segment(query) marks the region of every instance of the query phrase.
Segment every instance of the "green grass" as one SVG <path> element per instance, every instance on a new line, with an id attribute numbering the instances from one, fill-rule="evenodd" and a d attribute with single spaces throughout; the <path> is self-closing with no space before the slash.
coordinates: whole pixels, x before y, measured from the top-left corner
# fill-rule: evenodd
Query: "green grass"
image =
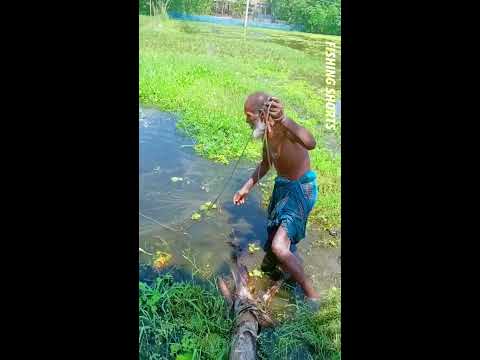
<path id="1" fill-rule="evenodd" d="M 287 359 L 291 360 L 296 359 L 302 360 L 315 359 L 327 359 L 332 360 L 341 358 L 341 313 L 340 290 L 332 287 L 319 311 L 313 314 L 304 306 L 299 306 L 294 317 L 287 320 L 278 327 L 271 330 L 264 331 L 259 338 L 259 357 L 262 359 L 274 360 Z"/>
<path id="2" fill-rule="evenodd" d="M 153 287 L 141 282 L 139 288 L 140 293 L 139 300 L 139 356 L 140 360 L 185 358 L 206 359 L 222 359 L 228 355 L 232 321 L 226 316 L 224 299 L 212 289 L 207 290 L 190 282 L 174 282 L 170 274 L 157 278 Z"/>
<path id="3" fill-rule="evenodd" d="M 319 198 L 310 219 L 326 228 L 338 227 L 340 223 L 340 158 L 325 148 L 323 140 L 327 132 L 324 121 L 324 97 L 325 87 L 323 73 L 325 41 L 336 41 L 340 47 L 340 37 L 259 29 L 248 30 L 246 37 L 241 27 L 162 20 L 140 16 L 140 103 L 154 105 L 165 111 L 177 112 L 181 115 L 179 126 L 184 132 L 196 140 L 196 150 L 200 155 L 215 161 L 227 163 L 239 156 L 250 134 L 250 130 L 246 124 L 243 112 L 243 103 L 248 94 L 261 89 L 277 96 L 284 102 L 287 115 L 308 128 L 314 134 L 318 145 L 316 149 L 310 152 L 312 167 L 318 174 Z M 247 148 L 246 157 L 257 162 L 260 157 L 260 143 L 252 143 Z M 337 92 L 340 99 L 340 67 L 338 67 Z M 339 142 L 340 128 L 334 133 Z"/>
<path id="4" fill-rule="evenodd" d="M 149 286 L 140 281 L 139 292 L 139 331 L 140 360 L 167 359 L 228 359 L 233 321 L 227 316 L 225 302 L 213 286 L 202 287 L 191 282 L 174 282 L 172 276 L 165 275 L 156 279 L 155 285 Z M 340 359 L 340 290 L 332 288 L 322 308 L 313 314 L 303 307 L 299 306 L 295 314 L 276 328 L 262 331 L 258 341 L 258 356 L 262 359 L 320 359 L 325 360 Z"/>

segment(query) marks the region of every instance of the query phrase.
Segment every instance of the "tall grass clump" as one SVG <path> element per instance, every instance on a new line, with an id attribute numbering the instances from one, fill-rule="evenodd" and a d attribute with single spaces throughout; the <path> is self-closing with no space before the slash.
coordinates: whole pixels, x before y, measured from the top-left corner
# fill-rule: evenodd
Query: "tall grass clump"
<path id="1" fill-rule="evenodd" d="M 259 342 L 259 355 L 260 359 L 271 360 L 290 359 L 307 360 L 311 359 L 320 360 L 336 360 L 341 358 L 341 313 L 340 290 L 332 287 L 319 311 L 313 314 L 305 305 L 299 306 L 294 317 L 286 321 L 278 327 L 272 330 L 265 331 L 260 335 Z"/>
<path id="2" fill-rule="evenodd" d="M 152 286 L 139 282 L 139 360 L 168 359 L 221 359 L 226 357 L 229 351 L 230 333 L 232 322 L 226 315 L 226 307 L 223 299 L 214 288 L 206 289 L 192 282 L 174 282 L 173 277 L 167 274 L 157 278 Z"/>

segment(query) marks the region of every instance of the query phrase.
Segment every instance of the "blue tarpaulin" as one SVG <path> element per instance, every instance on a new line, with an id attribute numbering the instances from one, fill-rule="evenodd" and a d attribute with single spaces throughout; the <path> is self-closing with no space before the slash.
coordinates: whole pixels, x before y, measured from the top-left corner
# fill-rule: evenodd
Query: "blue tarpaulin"
<path id="1" fill-rule="evenodd" d="M 245 21 L 242 19 L 229 18 L 213 16 L 201 15 L 190 15 L 179 13 L 173 12 L 169 12 L 168 14 L 170 18 L 178 20 L 198 21 L 201 22 L 213 23 L 222 25 L 243 26 Z M 297 31 L 301 30 L 299 26 L 294 26 L 286 24 L 266 22 L 262 22 L 248 21 L 247 26 L 252 27 L 264 28 L 289 31 Z"/>

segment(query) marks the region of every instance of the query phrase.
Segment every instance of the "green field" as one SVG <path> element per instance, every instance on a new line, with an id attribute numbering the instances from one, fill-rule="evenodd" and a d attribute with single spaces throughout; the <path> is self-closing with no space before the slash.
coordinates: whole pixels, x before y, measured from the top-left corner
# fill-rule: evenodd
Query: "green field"
<path id="1" fill-rule="evenodd" d="M 327 140 L 340 145 L 340 126 L 333 134 L 326 130 L 324 119 L 325 108 L 324 49 L 326 41 L 334 41 L 340 46 L 340 37 L 260 29 L 249 29 L 245 34 L 243 28 L 239 27 L 166 20 L 140 16 L 140 103 L 147 105 L 153 105 L 163 110 L 180 114 L 179 127 L 196 140 L 196 149 L 199 154 L 215 161 L 226 163 L 238 158 L 250 134 L 250 130 L 246 124 L 243 112 L 243 103 L 249 93 L 261 90 L 277 96 L 284 102 L 287 115 L 313 132 L 317 142 L 317 148 L 310 152 L 312 167 L 318 174 L 319 197 L 309 221 L 330 229 L 340 227 L 340 155 L 327 148 Z M 252 142 L 247 149 L 246 157 L 252 160 L 260 160 L 260 143 Z M 340 50 L 337 56 L 337 98 L 340 99 Z"/>
<path id="2" fill-rule="evenodd" d="M 317 148 L 310 152 L 312 167 L 318 174 L 319 198 L 309 221 L 328 228 L 339 228 L 340 222 L 340 155 L 328 146 L 333 142 L 340 146 L 340 127 L 333 133 L 326 131 L 324 119 L 325 108 L 324 49 L 326 41 L 335 41 L 340 48 L 340 37 L 250 28 L 246 33 L 239 27 L 175 21 L 140 16 L 140 103 L 181 115 L 179 127 L 196 141 L 196 151 L 203 157 L 226 164 L 238 157 L 250 135 L 243 113 L 243 103 L 249 93 L 261 90 L 277 96 L 284 102 L 287 115 L 312 131 L 317 141 Z M 139 301 L 140 359 L 227 359 L 231 337 L 232 319 L 225 314 L 226 305 L 216 289 L 212 285 L 201 286 L 193 282 L 176 282 L 170 274 L 159 278 L 150 286 L 140 282 Z M 296 310 L 275 329 L 264 329 L 258 338 L 258 359 L 340 359 L 340 289 L 331 289 L 320 310 L 312 314 L 300 304 L 291 304 Z M 260 158 L 260 143 L 251 142 L 246 152 L 246 158 L 257 162 Z M 270 194 L 272 182 L 266 179 L 262 188 L 266 200 Z M 340 52 L 338 52 L 337 97 L 340 100 Z"/>
<path id="3" fill-rule="evenodd" d="M 212 286 L 206 288 L 190 282 L 175 282 L 170 274 L 159 278 L 150 286 L 140 282 L 139 293 L 139 360 L 168 359 L 187 360 L 202 359 L 215 360 L 228 359 L 230 347 L 232 320 L 227 314 L 224 300 Z M 306 360 L 310 359 L 327 360 L 341 359 L 340 342 L 340 290 L 332 289 L 325 300 L 321 309 L 313 314 L 306 308 L 298 306 L 292 316 L 273 329 L 263 329 L 258 340 L 257 354 L 259 359 L 271 360 L 298 359 Z"/>

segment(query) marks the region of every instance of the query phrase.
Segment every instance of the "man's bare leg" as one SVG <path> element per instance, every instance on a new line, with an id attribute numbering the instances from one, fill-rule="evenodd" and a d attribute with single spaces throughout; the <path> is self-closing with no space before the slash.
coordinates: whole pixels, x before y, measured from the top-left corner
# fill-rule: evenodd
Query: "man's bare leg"
<path id="1" fill-rule="evenodd" d="M 311 299 L 319 299 L 319 295 L 315 290 L 310 282 L 305 275 L 304 271 L 298 259 L 290 250 L 290 246 L 291 242 L 288 237 L 287 233 L 283 226 L 280 225 L 273 239 L 271 247 L 273 252 L 284 270 L 290 273 L 291 277 L 301 286 L 306 296 Z"/>
<path id="2" fill-rule="evenodd" d="M 271 247 L 275 233 L 269 233 L 267 242 L 265 250 L 265 255 L 262 261 L 261 270 L 266 273 L 270 276 L 272 280 L 276 281 L 280 279 L 283 275 L 277 267 L 278 263 L 278 259 L 272 251 Z"/>

